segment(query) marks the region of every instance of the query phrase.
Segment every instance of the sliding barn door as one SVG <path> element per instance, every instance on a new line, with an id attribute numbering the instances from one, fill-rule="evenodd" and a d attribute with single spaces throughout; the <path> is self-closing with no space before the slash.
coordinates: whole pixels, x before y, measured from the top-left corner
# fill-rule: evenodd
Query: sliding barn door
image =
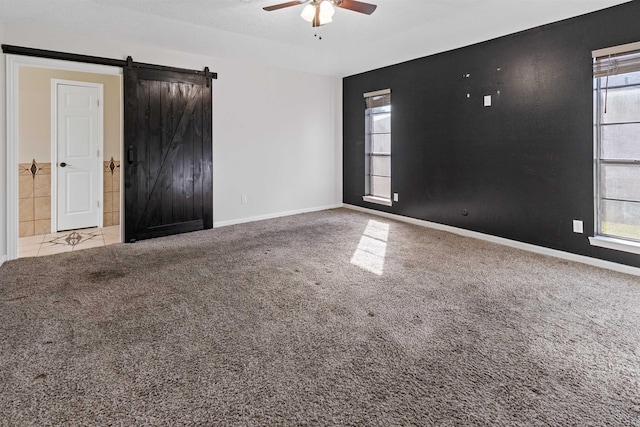
<path id="1" fill-rule="evenodd" d="M 212 177 L 212 84 L 209 76 L 145 68 L 125 67 L 125 206 L 125 238 L 126 242 L 210 228 L 213 226 Z"/>

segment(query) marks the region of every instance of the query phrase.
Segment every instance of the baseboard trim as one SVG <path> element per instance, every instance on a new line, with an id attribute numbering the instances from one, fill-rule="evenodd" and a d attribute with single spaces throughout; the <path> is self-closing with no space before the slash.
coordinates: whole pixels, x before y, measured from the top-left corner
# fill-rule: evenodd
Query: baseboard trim
<path id="1" fill-rule="evenodd" d="M 343 204 L 337 204 L 335 205 L 322 206 L 320 207 L 306 208 L 289 211 L 275 213 L 256 216 L 237 219 L 233 220 L 214 222 L 213 226 L 216 228 L 264 220 L 277 218 L 300 214 L 304 213 L 308 213 L 326 210 L 339 208 L 343 206 Z"/>
<path id="2" fill-rule="evenodd" d="M 611 270 L 636 276 L 640 276 L 640 268 L 630 266 L 613 262 L 543 247 L 473 231 L 436 223 L 370 209 L 344 203 L 343 207 L 349 209 L 387 218 L 428 228 L 449 232 L 466 237 L 469 237 L 518 249 L 580 263 Z"/>

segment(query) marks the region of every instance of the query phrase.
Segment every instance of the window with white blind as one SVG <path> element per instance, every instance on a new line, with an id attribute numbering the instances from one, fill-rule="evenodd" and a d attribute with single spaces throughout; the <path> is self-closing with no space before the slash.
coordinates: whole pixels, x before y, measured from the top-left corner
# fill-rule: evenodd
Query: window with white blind
<path id="1" fill-rule="evenodd" d="M 391 191 L 391 89 L 386 89 L 364 94 L 365 102 L 365 192 L 364 201 L 392 206 Z"/>
<path id="2" fill-rule="evenodd" d="M 592 244 L 631 252 L 640 253 L 640 43 L 594 52 L 594 90 L 595 146 L 596 236 L 590 239 Z"/>

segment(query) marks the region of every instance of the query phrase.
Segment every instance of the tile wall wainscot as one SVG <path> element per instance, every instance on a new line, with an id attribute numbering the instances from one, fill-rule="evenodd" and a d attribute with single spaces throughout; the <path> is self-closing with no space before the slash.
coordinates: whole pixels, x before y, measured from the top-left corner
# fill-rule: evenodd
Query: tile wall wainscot
<path id="1" fill-rule="evenodd" d="M 120 162 L 111 158 L 110 160 L 104 162 L 104 177 L 103 184 L 104 188 L 103 207 L 103 226 L 106 227 L 120 224 Z"/>
<path id="2" fill-rule="evenodd" d="M 19 163 L 19 236 L 23 237 L 36 235 L 50 233 L 51 229 L 51 167 L 50 163 L 37 163 L 34 159 L 32 163 Z"/>
<path id="3" fill-rule="evenodd" d="M 34 159 L 33 163 L 19 163 L 19 237 L 47 234 L 51 232 L 51 163 L 37 163 Z M 104 162 L 103 201 L 103 226 L 119 225 L 120 221 L 120 162 L 113 159 Z"/>

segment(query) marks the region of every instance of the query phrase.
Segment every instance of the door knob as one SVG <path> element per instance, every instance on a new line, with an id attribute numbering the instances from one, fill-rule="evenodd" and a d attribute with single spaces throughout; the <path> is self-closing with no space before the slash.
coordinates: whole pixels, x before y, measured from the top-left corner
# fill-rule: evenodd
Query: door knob
<path id="1" fill-rule="evenodd" d="M 68 166 L 68 164 L 64 162 L 61 162 L 60 165 L 60 167 L 64 167 Z"/>

